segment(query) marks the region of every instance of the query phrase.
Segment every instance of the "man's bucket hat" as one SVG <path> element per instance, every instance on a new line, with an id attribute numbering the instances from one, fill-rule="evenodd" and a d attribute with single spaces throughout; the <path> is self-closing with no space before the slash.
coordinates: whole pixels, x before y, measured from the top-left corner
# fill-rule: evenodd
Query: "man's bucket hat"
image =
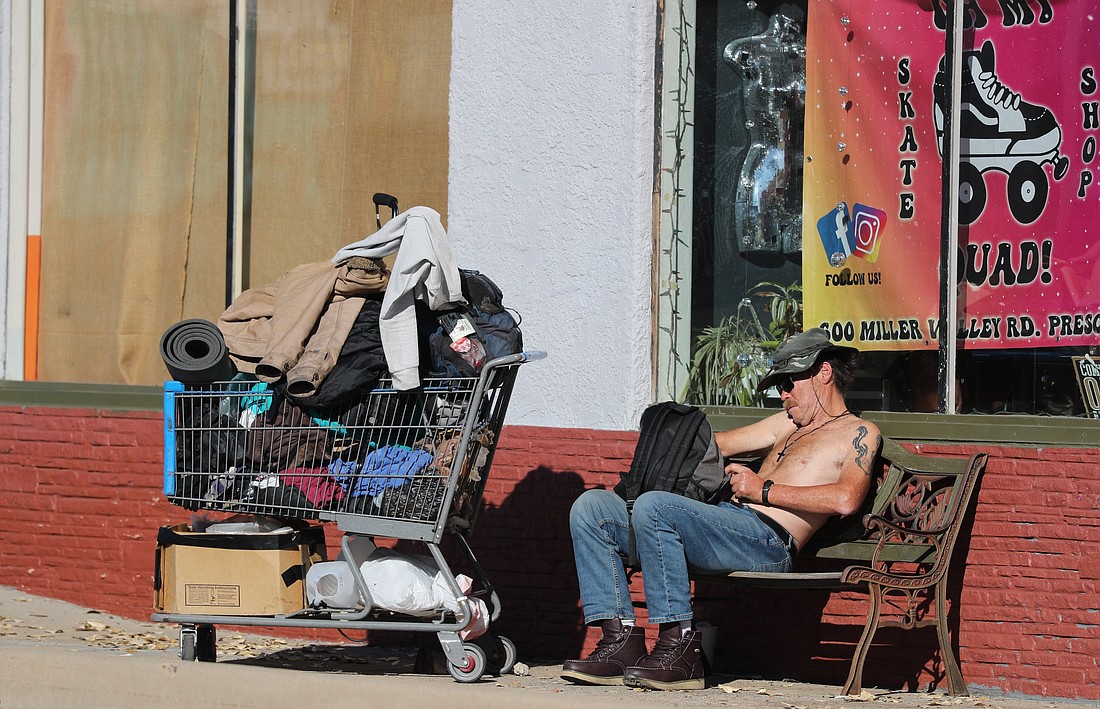
<path id="1" fill-rule="evenodd" d="M 780 344 L 773 355 L 773 364 L 767 375 L 760 380 L 757 390 L 762 392 L 773 386 L 785 375 L 802 373 L 813 367 L 823 353 L 837 351 L 849 353 L 854 356 L 859 351 L 855 348 L 833 344 L 829 338 L 828 332 L 822 328 L 814 328 L 791 337 Z"/>

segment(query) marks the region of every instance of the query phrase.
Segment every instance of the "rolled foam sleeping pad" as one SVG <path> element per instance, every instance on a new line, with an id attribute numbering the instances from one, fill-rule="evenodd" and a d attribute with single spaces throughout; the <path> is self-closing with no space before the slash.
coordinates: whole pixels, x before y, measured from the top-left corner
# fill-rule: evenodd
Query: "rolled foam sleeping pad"
<path id="1" fill-rule="evenodd" d="M 166 367 L 174 380 L 186 383 L 201 383 L 230 380 L 236 373 L 236 369 L 229 356 L 229 352 L 222 335 L 214 323 L 201 319 L 186 319 L 171 326 L 164 332 L 160 341 L 160 351 Z"/>

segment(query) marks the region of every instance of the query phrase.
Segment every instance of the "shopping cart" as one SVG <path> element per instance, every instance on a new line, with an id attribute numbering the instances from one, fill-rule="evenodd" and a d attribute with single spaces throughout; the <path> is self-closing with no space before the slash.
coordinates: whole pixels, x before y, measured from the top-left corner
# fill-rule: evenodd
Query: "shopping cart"
<path id="1" fill-rule="evenodd" d="M 300 407 L 277 389 L 253 380 L 235 380 L 195 388 L 168 381 L 164 395 L 165 445 L 164 493 L 171 502 L 191 510 L 214 510 L 295 520 L 333 522 L 344 532 L 341 555 L 347 561 L 361 602 L 350 608 L 316 607 L 274 616 L 155 613 L 151 620 L 180 624 L 181 658 L 212 661 L 216 658 L 216 625 L 259 626 L 431 632 L 438 636 L 452 676 L 463 683 L 510 671 L 516 660 L 516 646 L 507 638 L 488 632 L 469 642 L 460 637 L 474 623 L 473 597 L 483 600 L 490 624 L 500 616 L 500 600 L 466 540 L 473 529 L 519 365 L 546 356 L 532 351 L 487 361 L 477 378 L 426 378 L 417 390 L 399 391 L 385 378 L 372 390 L 328 407 Z M 376 609 L 352 546 L 363 537 L 424 543 L 456 601 L 452 609 L 441 609 L 428 618 Z M 464 593 L 439 546 L 445 537 L 453 540 L 475 581 L 470 591 Z"/>

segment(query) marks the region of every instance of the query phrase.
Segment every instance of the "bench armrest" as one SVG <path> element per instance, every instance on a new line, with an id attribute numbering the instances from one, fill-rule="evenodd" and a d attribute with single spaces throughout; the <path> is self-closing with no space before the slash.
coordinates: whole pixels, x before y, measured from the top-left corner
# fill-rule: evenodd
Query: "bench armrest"
<path id="1" fill-rule="evenodd" d="M 842 573 L 841 580 L 845 583 L 877 583 L 888 588 L 918 589 L 934 585 L 942 574 L 943 545 L 941 541 L 951 526 L 941 527 L 931 530 L 916 530 L 903 527 L 885 518 L 873 515 L 866 515 L 863 520 L 866 528 L 871 532 L 878 531 L 876 545 L 868 565 L 855 565 L 847 567 Z M 890 570 L 890 565 L 883 552 L 887 544 L 919 544 L 921 540 L 926 541 L 932 552 L 929 561 L 918 564 L 916 571 L 896 572 Z"/>

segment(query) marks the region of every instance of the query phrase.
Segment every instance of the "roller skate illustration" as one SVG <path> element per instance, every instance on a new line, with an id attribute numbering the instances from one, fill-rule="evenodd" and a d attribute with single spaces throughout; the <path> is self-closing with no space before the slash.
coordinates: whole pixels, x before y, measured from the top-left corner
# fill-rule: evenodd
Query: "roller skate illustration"
<path id="1" fill-rule="evenodd" d="M 1034 222 L 1044 211 L 1049 189 L 1049 181 L 1043 165 L 1050 162 L 1055 180 L 1061 180 L 1069 169 L 1069 159 L 1059 153 L 1062 136 L 1060 126 L 1049 108 L 1027 102 L 1000 81 L 995 71 L 995 52 L 993 43 L 987 40 L 979 50 L 967 52 L 962 57 L 959 187 L 958 217 L 961 224 L 970 225 L 980 216 L 986 203 L 987 193 L 983 172 L 998 170 L 1008 175 L 1008 199 L 1010 212 L 1018 223 L 1027 224 Z M 945 59 L 941 59 L 933 85 L 935 126 L 939 151 L 942 157 L 947 76 Z"/>

